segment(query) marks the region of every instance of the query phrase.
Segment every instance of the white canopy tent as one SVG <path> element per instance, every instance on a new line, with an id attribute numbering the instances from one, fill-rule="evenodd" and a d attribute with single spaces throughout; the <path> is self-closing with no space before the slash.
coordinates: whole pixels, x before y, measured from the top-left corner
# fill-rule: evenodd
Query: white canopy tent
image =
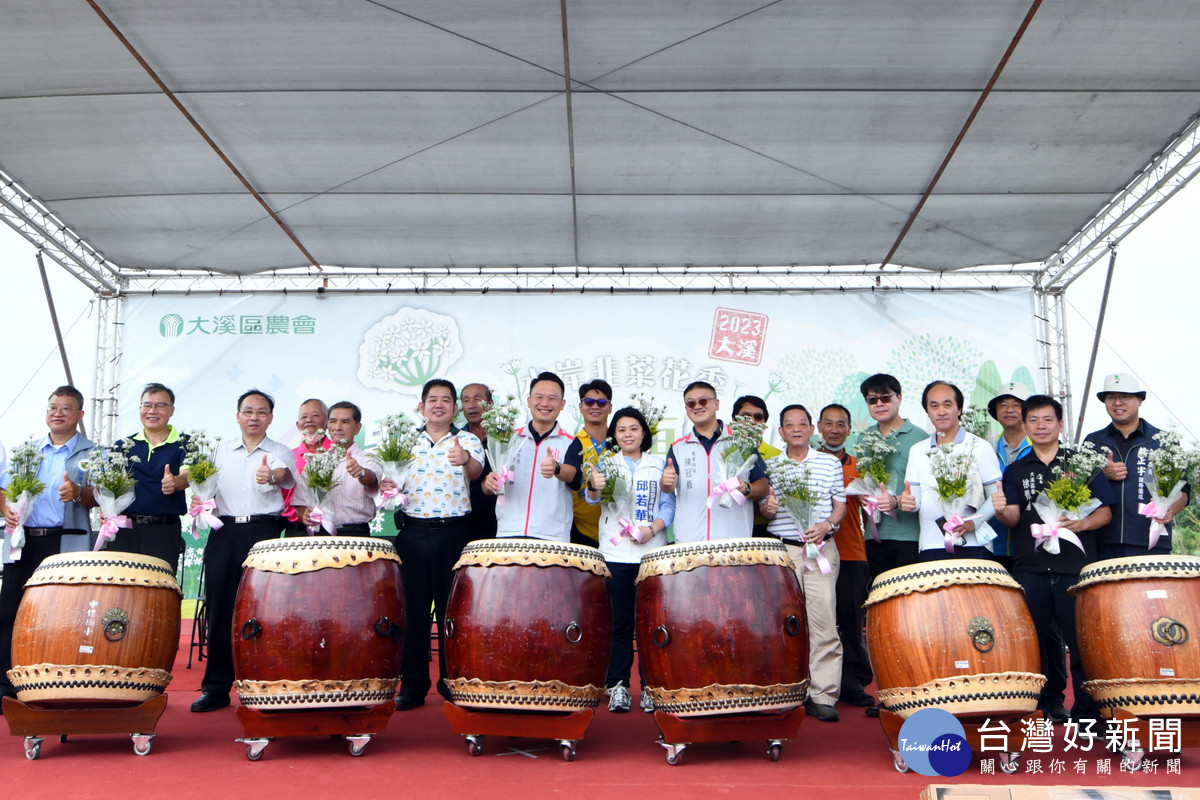
<path id="1" fill-rule="evenodd" d="M 461 0 L 207 0 L 7 0 L 0 44 L 0 216 L 101 296 L 97 420 L 115 396 L 111 367 L 120 351 L 121 298 L 144 292 L 313 290 L 326 291 L 818 291 L 1032 287 L 1039 298 L 1037 329 L 1046 388 L 1069 398 L 1061 291 L 1200 169 L 1200 5 L 1186 0 L 661 0 Z"/>

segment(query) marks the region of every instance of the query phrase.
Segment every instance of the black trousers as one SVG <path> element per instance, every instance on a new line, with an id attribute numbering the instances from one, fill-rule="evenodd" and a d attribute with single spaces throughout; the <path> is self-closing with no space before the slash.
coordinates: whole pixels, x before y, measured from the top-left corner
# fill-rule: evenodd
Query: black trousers
<path id="1" fill-rule="evenodd" d="M 11 648 L 15 621 L 26 582 L 45 558 L 59 553 L 61 546 L 61 535 L 36 537 L 27 536 L 20 560 L 4 565 L 3 579 L 0 583 L 0 696 L 15 696 L 15 692 L 6 672 L 12 667 Z"/>
<path id="2" fill-rule="evenodd" d="M 182 525 L 178 520 L 173 523 L 153 524 L 141 524 L 134 522 L 132 528 L 119 529 L 114 539 L 106 545 L 105 550 L 134 553 L 158 558 L 167 562 L 171 567 L 173 573 L 177 573 L 182 546 Z"/>
<path id="3" fill-rule="evenodd" d="M 1044 645 L 1053 641 L 1055 622 L 1062 641 L 1070 651 L 1070 671 L 1075 702 L 1070 710 L 1074 719 L 1096 718 L 1099 714 L 1099 705 L 1083 688 L 1085 677 L 1077 641 L 1075 615 L 1075 600 L 1066 590 L 1078 580 L 1077 574 L 1015 572 L 1013 576 L 1021 585 L 1040 641 Z M 1042 669 L 1048 680 L 1038 704 L 1045 707 L 1061 705 L 1064 699 L 1065 681 L 1055 685 L 1050 684 L 1063 671 L 1052 663 L 1044 663 Z M 1043 657 L 1062 662 L 1063 656 L 1061 646 L 1055 656 L 1050 647 L 1043 646 Z"/>
<path id="4" fill-rule="evenodd" d="M 871 581 L 883 572 L 896 568 L 907 566 L 917 563 L 919 559 L 918 542 L 913 540 L 906 541 L 887 539 L 877 542 L 872 538 L 868 538 L 865 543 Z"/>
<path id="5" fill-rule="evenodd" d="M 944 547 L 921 550 L 919 554 L 919 562 L 956 559 L 973 559 L 994 560 L 992 553 L 984 546 L 957 546 L 953 552 L 946 551 Z"/>
<path id="6" fill-rule="evenodd" d="M 208 657 L 201 688 L 205 693 L 228 694 L 234 681 L 232 646 L 232 627 L 234 607 L 242 572 L 242 565 L 253 545 L 260 541 L 279 537 L 282 527 L 282 519 L 278 518 L 273 522 L 225 523 L 222 528 L 210 531 L 204 553 L 205 595 L 208 618 Z"/>
<path id="7" fill-rule="evenodd" d="M 867 651 L 863 634 L 865 611 L 862 606 L 867 596 L 870 574 L 868 561 L 843 561 L 840 564 L 836 586 L 836 601 L 835 618 L 843 650 L 841 689 L 841 696 L 849 697 L 864 691 L 874 678 Z"/>
<path id="8" fill-rule="evenodd" d="M 635 580 L 641 563 L 628 563 L 608 562 L 611 578 L 609 584 L 613 629 L 611 654 L 605 682 L 606 688 L 619 684 L 629 687 L 634 654 L 633 647 L 636 604 L 636 589 Z"/>
<path id="9" fill-rule="evenodd" d="M 434 609 L 438 626 L 439 646 L 439 676 L 443 680 L 447 677 L 443 633 L 450 588 L 454 573 L 454 566 L 471 534 L 468 518 L 464 517 L 432 520 L 428 523 L 419 519 L 405 518 L 397 521 L 396 548 L 401 560 L 401 574 L 404 586 L 406 620 L 405 643 L 401 676 L 401 695 L 423 697 L 430 689 L 429 653 L 431 629 L 430 608 Z M 439 692 L 446 692 L 439 681 Z"/>

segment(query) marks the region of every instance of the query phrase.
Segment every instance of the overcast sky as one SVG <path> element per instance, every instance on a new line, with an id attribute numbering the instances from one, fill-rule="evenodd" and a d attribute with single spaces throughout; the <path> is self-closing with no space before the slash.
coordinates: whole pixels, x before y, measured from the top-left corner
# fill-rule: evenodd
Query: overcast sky
<path id="1" fill-rule="evenodd" d="M 1200 388 L 1200 373 L 1193 364 L 1197 340 L 1197 251 L 1200 247 L 1200 181 L 1195 181 L 1152 215 L 1120 245 L 1094 382 L 1085 407 L 1085 432 L 1108 423 L 1102 405 L 1093 397 L 1105 372 L 1132 372 L 1150 394 L 1143 408 L 1143 416 L 1163 428 L 1174 422 L 1192 440 L 1200 433 L 1200 422 L 1192 405 Z M 31 435 L 44 433 L 44 406 L 47 393 L 65 380 L 32 247 L 6 225 L 0 223 L 0 280 L 5 288 L 5 344 L 1 350 L 7 380 L 0 382 L 0 441 L 10 448 Z M 48 274 L 76 383 L 89 398 L 92 392 L 94 373 L 95 319 L 89 290 L 50 261 Z M 1077 416 L 1105 274 L 1106 260 L 1093 267 L 1068 290 L 1069 354 Z"/>

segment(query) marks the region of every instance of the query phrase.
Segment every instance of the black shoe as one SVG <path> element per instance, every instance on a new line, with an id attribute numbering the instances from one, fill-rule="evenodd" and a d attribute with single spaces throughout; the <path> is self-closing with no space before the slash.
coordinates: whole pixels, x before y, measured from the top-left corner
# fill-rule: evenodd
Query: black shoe
<path id="1" fill-rule="evenodd" d="M 1060 724 L 1068 722 L 1070 718 L 1070 714 L 1061 703 L 1053 706 L 1043 706 L 1039 707 L 1045 717 L 1055 723 Z"/>
<path id="2" fill-rule="evenodd" d="M 856 692 L 843 693 L 840 698 L 843 701 L 859 707 L 870 707 L 876 704 L 875 698 L 860 689 Z"/>
<path id="3" fill-rule="evenodd" d="M 397 711 L 406 711 L 426 704 L 425 695 L 407 694 L 401 693 L 395 700 L 395 706 Z"/>
<path id="4" fill-rule="evenodd" d="M 865 709 L 866 716 L 874 718 L 878 718 L 880 715 L 880 710 L 882 706 L 880 704 L 876 704 L 869 707 Z"/>
<path id="5" fill-rule="evenodd" d="M 230 706 L 230 698 L 228 694 L 221 694 L 213 692 L 204 692 L 190 705 L 190 711 L 200 713 L 213 711 Z"/>

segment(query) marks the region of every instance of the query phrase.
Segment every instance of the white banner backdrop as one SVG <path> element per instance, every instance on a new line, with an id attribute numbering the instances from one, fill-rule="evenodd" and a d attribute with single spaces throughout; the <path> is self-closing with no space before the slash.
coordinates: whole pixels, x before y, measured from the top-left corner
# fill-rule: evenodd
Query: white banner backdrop
<path id="1" fill-rule="evenodd" d="M 154 381 L 169 385 L 177 394 L 175 425 L 185 430 L 201 428 L 218 437 L 236 434 L 236 397 L 252 386 L 272 394 L 278 404 L 270 436 L 292 444 L 296 410 L 303 399 L 351 400 L 363 408 L 366 440 L 373 441 L 373 421 L 400 410 L 414 413 L 422 384 L 431 377 L 446 377 L 459 386 L 484 381 L 498 393 L 525 397 L 529 376 L 552 369 L 566 381 L 568 404 L 561 423 L 577 427 L 577 386 L 598 377 L 612 383 L 618 408 L 638 391 L 669 407 L 656 450 L 680 434 L 683 421 L 682 390 L 692 380 L 706 380 L 717 388 L 725 419 L 736 396 L 749 393 L 765 398 L 774 416 L 786 403 L 802 402 L 815 414 L 825 403 L 838 402 L 850 407 L 857 429 L 870 422 L 857 386 L 875 371 L 896 374 L 904 388 L 903 415 L 928 428 L 918 400 L 925 384 L 937 378 L 957 383 L 974 406 L 984 405 L 1000 383 L 1015 380 L 1038 390 L 1032 292 L 939 291 L 785 295 L 583 295 L 577 294 L 388 296 L 380 295 L 240 295 L 138 296 L 127 299 L 116 432 L 127 435 L 139 429 L 136 408 L 143 384 Z"/>

